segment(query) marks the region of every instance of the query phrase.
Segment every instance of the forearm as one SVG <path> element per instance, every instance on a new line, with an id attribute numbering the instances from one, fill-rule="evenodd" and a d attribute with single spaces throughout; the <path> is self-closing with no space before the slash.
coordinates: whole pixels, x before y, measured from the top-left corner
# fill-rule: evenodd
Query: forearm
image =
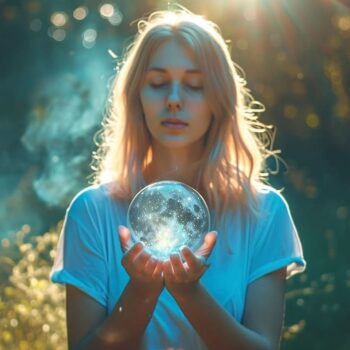
<path id="1" fill-rule="evenodd" d="M 242 325 L 224 310 L 206 290 L 203 286 L 199 283 L 195 290 L 183 296 L 174 296 L 177 302 L 189 321 L 208 347 L 208 349 L 213 350 L 219 349 L 224 350 L 231 350 L 235 349 L 244 350 L 268 350 L 269 348 L 267 341 L 264 337 Z"/>
<path id="2" fill-rule="evenodd" d="M 111 349 L 116 350 L 121 349 L 126 350 L 130 349 L 135 350 L 139 346 L 141 339 L 154 311 L 160 292 L 153 295 L 145 295 L 139 291 L 129 282 L 125 288 L 113 311 L 97 329 L 94 333 L 85 338 L 74 350 L 81 350 L 79 349 L 90 350 Z"/>

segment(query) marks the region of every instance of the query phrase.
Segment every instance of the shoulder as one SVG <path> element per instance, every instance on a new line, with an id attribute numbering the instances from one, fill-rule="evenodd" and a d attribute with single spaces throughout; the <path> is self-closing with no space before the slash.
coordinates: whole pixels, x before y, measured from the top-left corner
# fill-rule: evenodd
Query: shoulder
<path id="1" fill-rule="evenodd" d="M 259 209 L 262 212 L 267 212 L 271 213 L 271 211 L 275 211 L 281 208 L 287 208 L 289 207 L 287 201 L 283 195 L 282 195 L 281 191 L 276 189 L 271 186 L 267 185 L 260 185 L 256 189 L 258 203 Z"/>
<path id="2" fill-rule="evenodd" d="M 109 189 L 109 184 L 98 184 L 96 185 L 92 185 L 85 188 L 78 192 L 72 200 L 67 210 L 71 216 L 80 215 L 85 212 L 95 211 L 99 208 L 105 208 L 112 200 Z"/>

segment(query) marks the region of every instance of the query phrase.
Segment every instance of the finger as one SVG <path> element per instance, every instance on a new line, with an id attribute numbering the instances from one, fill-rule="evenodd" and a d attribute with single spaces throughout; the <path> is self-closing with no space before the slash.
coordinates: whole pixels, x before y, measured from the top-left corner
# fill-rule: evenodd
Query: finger
<path id="1" fill-rule="evenodd" d="M 163 270 L 164 266 L 163 261 L 158 260 L 152 276 L 152 277 L 156 279 L 160 279 L 161 278 L 163 274 Z"/>
<path id="2" fill-rule="evenodd" d="M 211 253 L 214 247 L 217 240 L 217 233 L 216 231 L 212 231 L 208 233 L 207 233 L 204 239 L 204 241 L 202 245 L 195 253 L 195 255 L 200 256 L 207 258 Z"/>
<path id="3" fill-rule="evenodd" d="M 132 246 L 131 235 L 129 230 L 127 227 L 120 225 L 119 224 L 118 231 L 122 248 L 123 251 L 125 252 L 129 250 Z"/>
<path id="4" fill-rule="evenodd" d="M 170 259 L 170 260 L 174 274 L 175 280 L 179 281 L 183 281 L 183 282 L 187 281 L 187 273 L 184 266 L 182 262 L 179 254 L 171 254 Z"/>
<path id="5" fill-rule="evenodd" d="M 146 264 L 144 270 L 147 275 L 152 276 L 153 276 L 154 272 L 155 269 L 157 264 L 157 260 L 151 256 L 147 263 Z"/>
<path id="6" fill-rule="evenodd" d="M 144 271 L 145 271 L 146 266 L 151 258 L 152 258 L 152 256 L 144 250 L 138 255 L 137 255 L 135 259 L 134 260 L 134 264 L 137 265 L 138 265 L 138 267 Z"/>
<path id="7" fill-rule="evenodd" d="M 168 261 L 163 262 L 163 268 L 164 278 L 166 279 L 173 280 L 174 278 L 172 267 L 170 260 L 166 260 Z"/>
<path id="8" fill-rule="evenodd" d="M 199 258 L 194 255 L 190 248 L 186 247 L 183 247 L 181 251 L 181 253 L 188 266 L 190 272 L 191 271 L 197 271 L 203 268 L 204 264 L 203 260 Z"/>
<path id="9" fill-rule="evenodd" d="M 134 263 L 134 261 L 137 257 L 144 249 L 144 246 L 142 242 L 138 242 L 129 249 L 125 254 L 122 260 L 122 263 L 123 265 L 126 269 L 131 268 Z"/>

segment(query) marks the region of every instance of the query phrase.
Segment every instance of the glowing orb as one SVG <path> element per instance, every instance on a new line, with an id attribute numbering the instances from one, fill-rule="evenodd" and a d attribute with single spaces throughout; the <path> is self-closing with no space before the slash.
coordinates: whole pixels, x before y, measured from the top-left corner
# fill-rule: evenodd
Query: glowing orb
<path id="1" fill-rule="evenodd" d="M 146 249 L 156 257 L 163 260 L 167 259 L 170 254 L 178 252 L 181 247 L 185 245 L 189 247 L 194 252 L 199 248 L 203 241 L 205 234 L 209 231 L 210 223 L 210 214 L 206 203 L 202 196 L 195 190 L 191 187 L 183 183 L 175 181 L 159 181 L 145 187 L 135 195 L 129 206 L 127 214 L 127 224 L 131 232 L 133 242 L 140 241 L 144 243 Z"/>

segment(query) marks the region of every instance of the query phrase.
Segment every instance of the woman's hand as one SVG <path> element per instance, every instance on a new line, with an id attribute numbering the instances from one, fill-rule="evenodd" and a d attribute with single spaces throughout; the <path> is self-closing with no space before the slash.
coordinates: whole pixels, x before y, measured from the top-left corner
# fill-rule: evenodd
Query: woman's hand
<path id="1" fill-rule="evenodd" d="M 140 242 L 133 245 L 132 243 L 129 229 L 123 226 L 119 226 L 118 231 L 122 249 L 125 253 L 122 259 L 122 264 L 129 275 L 131 284 L 135 287 L 135 289 L 142 297 L 146 297 L 154 295 L 159 295 L 164 287 L 164 282 L 162 274 L 163 262 L 155 258 L 145 251 L 142 243 Z"/>
<path id="2" fill-rule="evenodd" d="M 179 254 L 173 254 L 170 259 L 164 262 L 163 270 L 164 272 L 164 279 L 165 285 L 169 292 L 176 298 L 185 296 L 189 293 L 194 292 L 202 275 L 209 266 L 206 262 L 206 260 L 211 253 L 215 245 L 216 241 L 217 233 L 213 231 L 206 234 L 202 245 L 194 254 L 189 247 L 184 247 L 181 251 L 184 261 L 183 263 Z"/>

